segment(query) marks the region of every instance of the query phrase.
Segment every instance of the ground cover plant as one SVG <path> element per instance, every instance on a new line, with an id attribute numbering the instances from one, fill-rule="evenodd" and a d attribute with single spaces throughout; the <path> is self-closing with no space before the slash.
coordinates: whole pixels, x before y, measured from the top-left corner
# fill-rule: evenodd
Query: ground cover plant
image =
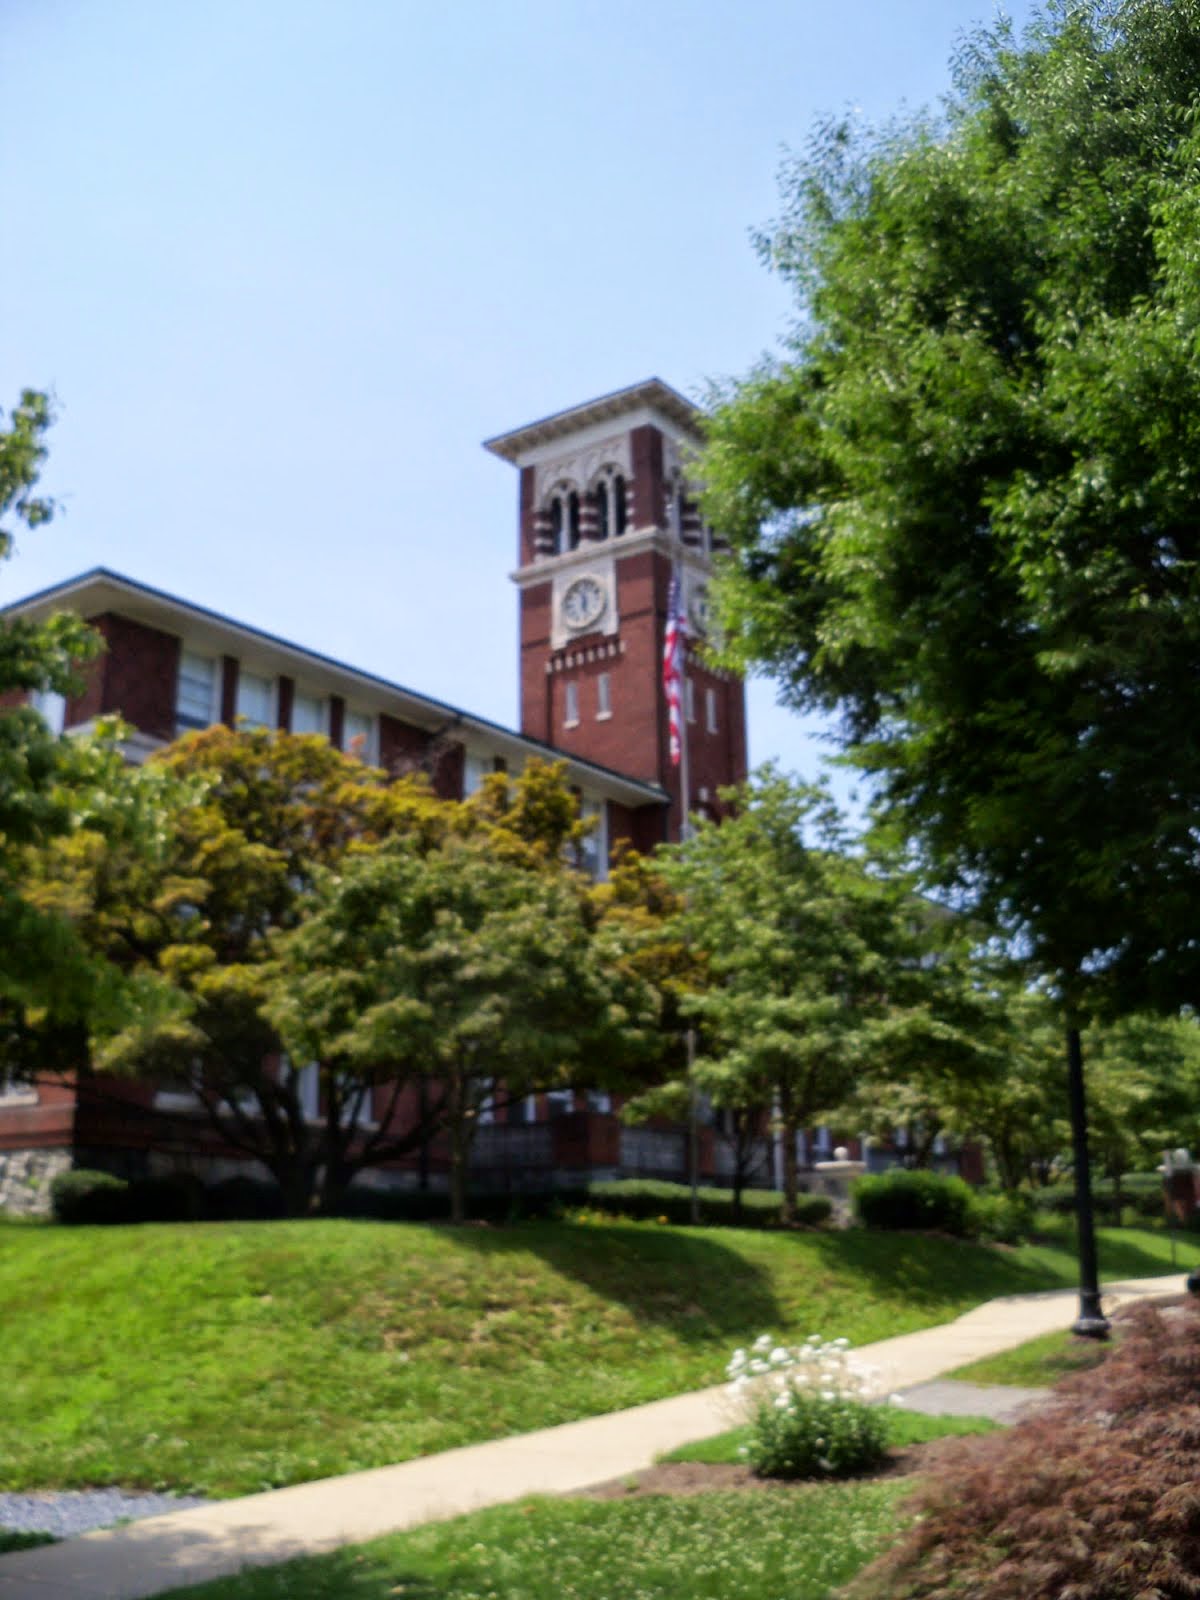
<path id="1" fill-rule="evenodd" d="M 982 1434 L 998 1431 L 1000 1425 L 986 1418 L 962 1416 L 934 1416 L 900 1407 L 887 1407 L 889 1448 L 899 1449 L 943 1438 Z M 737 1465 L 745 1462 L 750 1436 L 750 1425 L 744 1424 L 705 1439 L 687 1444 L 665 1454 L 659 1459 L 665 1463 L 687 1462 L 716 1465 Z"/>
<path id="2" fill-rule="evenodd" d="M 1129 1313 L 1124 1334 L 1104 1363 L 1064 1380 L 1049 1407 L 1006 1434 L 944 1459 L 916 1496 L 918 1516 L 898 1545 L 865 1574 L 853 1593 L 869 1600 L 1062 1600 L 1179 1600 L 1200 1590 L 1200 1307 L 1186 1303 L 1165 1309 L 1142 1305 Z"/>
<path id="3" fill-rule="evenodd" d="M 687 1229 L 651 1224 L 531 1223 L 514 1228 L 468 1228 L 317 1220 L 82 1228 L 0 1224 L 0 1301 L 5 1307 L 6 1400 L 0 1411 L 0 1489 L 114 1484 L 228 1495 L 370 1467 L 628 1406 L 719 1381 L 731 1348 L 762 1327 L 799 1337 L 820 1326 L 860 1344 L 949 1319 L 988 1297 L 1074 1283 L 1075 1265 L 1069 1239 L 1011 1250 L 916 1235 Z M 1166 1240 L 1125 1230 L 1102 1236 L 1102 1268 L 1122 1276 L 1163 1271 Z"/>
<path id="4" fill-rule="evenodd" d="M 408 1600 L 769 1600 L 822 1600 L 870 1558 L 893 1529 L 901 1482 L 813 1485 L 755 1493 L 705 1493 L 686 1498 L 653 1497 L 611 1501 L 538 1499 L 476 1513 L 353 1548 L 172 1593 L 172 1600 L 387 1600 L 398 1595 Z"/>

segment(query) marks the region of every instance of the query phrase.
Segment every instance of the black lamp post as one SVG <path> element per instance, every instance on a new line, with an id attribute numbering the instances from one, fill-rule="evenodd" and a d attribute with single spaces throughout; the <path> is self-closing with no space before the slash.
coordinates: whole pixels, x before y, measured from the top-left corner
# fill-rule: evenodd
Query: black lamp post
<path id="1" fill-rule="evenodd" d="M 1109 1338 L 1110 1325 L 1101 1308 L 1091 1190 L 1085 1095 L 1080 1031 L 1075 1025 L 1069 1025 L 1067 1034 L 1068 1085 L 1074 1156 L 1074 1166 L 1079 1242 L 1080 1288 L 1080 1310 L 1072 1330 L 1076 1335 L 1097 1339 Z"/>

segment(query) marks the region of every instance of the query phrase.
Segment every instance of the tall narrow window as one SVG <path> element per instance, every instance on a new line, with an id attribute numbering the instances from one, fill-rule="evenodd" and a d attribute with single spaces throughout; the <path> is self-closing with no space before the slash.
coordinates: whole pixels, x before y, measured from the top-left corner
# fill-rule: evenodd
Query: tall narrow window
<path id="1" fill-rule="evenodd" d="M 178 674 L 176 700 L 176 730 L 180 733 L 209 727 L 216 718 L 216 661 L 186 651 L 181 656 Z"/>
<path id="2" fill-rule="evenodd" d="M 293 696 L 291 719 L 291 732 L 298 734 L 321 734 L 327 731 L 325 714 L 326 704 L 323 698 L 297 691 Z"/>
<path id="3" fill-rule="evenodd" d="M 611 488 L 613 504 L 613 531 L 616 536 L 620 536 L 626 531 L 627 521 L 626 492 L 626 484 L 623 476 L 617 474 L 612 481 Z"/>
<path id="4" fill-rule="evenodd" d="M 577 492 L 571 490 L 567 502 L 568 524 L 568 547 L 572 552 L 579 547 L 581 534 L 580 529 L 580 499 Z"/>
<path id="5" fill-rule="evenodd" d="M 238 675 L 236 714 L 247 726 L 269 728 L 273 721 L 273 684 L 270 678 L 242 671 Z"/>
<path id="6" fill-rule="evenodd" d="M 607 807 L 604 801 L 585 799 L 581 803 L 580 811 L 581 819 L 590 826 L 580 846 L 579 867 L 595 881 L 604 881 L 608 875 L 609 858 L 608 851 Z"/>
<path id="7" fill-rule="evenodd" d="M 716 692 L 714 688 L 708 687 L 705 692 L 706 719 L 706 727 L 709 734 L 718 732 L 717 713 L 717 703 Z"/>
<path id="8" fill-rule="evenodd" d="M 562 554 L 565 548 L 564 535 L 564 505 L 561 497 L 556 496 L 552 501 L 550 511 L 554 554 Z"/>
<path id="9" fill-rule="evenodd" d="M 597 679 L 597 706 L 596 715 L 599 720 L 611 717 L 611 681 L 610 674 L 606 672 L 600 674 Z"/>
<path id="10" fill-rule="evenodd" d="M 685 708 L 687 722 L 695 722 L 696 718 L 695 697 L 695 686 L 692 679 L 687 678 L 684 685 L 685 693 Z"/>
<path id="11" fill-rule="evenodd" d="M 565 684 L 564 707 L 564 723 L 566 727 L 573 727 L 578 725 L 579 719 L 579 707 L 578 684 L 574 681 L 570 681 Z"/>
<path id="12" fill-rule="evenodd" d="M 344 716 L 343 733 L 343 748 L 349 753 L 368 763 L 375 760 L 374 731 L 374 718 L 369 714 L 347 709 Z"/>
<path id="13" fill-rule="evenodd" d="M 597 539 L 603 541 L 609 538 L 611 530 L 610 502 L 611 486 L 608 480 L 602 478 L 595 488 L 595 497 L 597 520 Z"/>
<path id="14" fill-rule="evenodd" d="M 469 798 L 481 788 L 486 774 L 490 769 L 486 758 L 480 755 L 469 753 L 465 756 L 463 782 L 463 798 Z"/>
<path id="15" fill-rule="evenodd" d="M 62 694 L 50 689 L 44 689 L 33 692 L 30 702 L 32 707 L 42 718 L 51 734 L 57 735 L 62 733 L 65 723 L 66 699 Z"/>

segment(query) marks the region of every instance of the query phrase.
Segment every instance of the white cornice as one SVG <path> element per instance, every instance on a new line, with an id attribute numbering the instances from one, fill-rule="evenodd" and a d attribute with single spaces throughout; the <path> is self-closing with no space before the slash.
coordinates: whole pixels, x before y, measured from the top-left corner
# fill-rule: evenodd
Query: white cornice
<path id="1" fill-rule="evenodd" d="M 583 541 L 578 549 L 555 556 L 544 557 L 510 572 L 509 578 L 521 589 L 552 581 L 557 576 L 594 565 L 598 558 L 608 556 L 620 561 L 632 554 L 652 550 L 679 564 L 690 572 L 707 577 L 711 572 L 711 560 L 705 553 L 683 545 L 669 531 L 656 527 L 633 529 L 621 536 L 604 541 Z"/>

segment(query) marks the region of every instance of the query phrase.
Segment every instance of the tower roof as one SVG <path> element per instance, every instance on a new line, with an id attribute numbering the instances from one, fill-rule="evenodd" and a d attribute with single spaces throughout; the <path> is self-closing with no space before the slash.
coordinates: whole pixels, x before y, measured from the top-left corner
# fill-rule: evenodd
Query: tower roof
<path id="1" fill-rule="evenodd" d="M 594 424 L 610 421 L 637 410 L 655 409 L 686 432 L 698 438 L 703 412 L 671 386 L 655 377 L 569 408 L 484 441 L 484 448 L 496 456 L 513 463 L 531 449 L 571 435 Z"/>

